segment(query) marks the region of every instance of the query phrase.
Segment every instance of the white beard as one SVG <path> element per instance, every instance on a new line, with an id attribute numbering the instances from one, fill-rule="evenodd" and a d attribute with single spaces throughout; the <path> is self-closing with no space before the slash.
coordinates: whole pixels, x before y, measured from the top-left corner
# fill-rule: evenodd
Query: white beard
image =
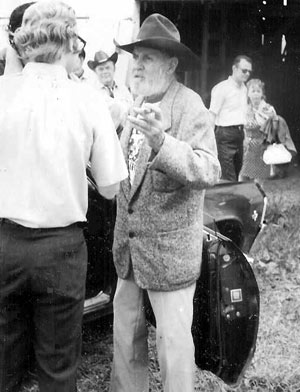
<path id="1" fill-rule="evenodd" d="M 159 95 L 165 92 L 166 89 L 169 84 L 169 79 L 167 74 L 163 70 L 159 70 L 161 71 L 151 79 L 147 78 L 132 78 L 131 85 L 131 89 L 132 93 L 136 95 L 140 95 L 148 97 Z"/>

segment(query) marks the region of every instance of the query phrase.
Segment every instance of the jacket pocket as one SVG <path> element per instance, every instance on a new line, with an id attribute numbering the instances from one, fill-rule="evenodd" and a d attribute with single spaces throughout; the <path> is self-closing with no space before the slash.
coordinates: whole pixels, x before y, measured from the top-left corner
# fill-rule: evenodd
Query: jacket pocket
<path id="1" fill-rule="evenodd" d="M 202 249 L 203 237 L 198 225 L 193 226 L 167 232 L 161 232 L 157 233 L 157 260 L 159 260 L 161 269 L 160 273 L 164 280 L 169 286 L 176 285 L 182 285 L 193 280 L 196 280 L 199 275 L 202 255 Z"/>

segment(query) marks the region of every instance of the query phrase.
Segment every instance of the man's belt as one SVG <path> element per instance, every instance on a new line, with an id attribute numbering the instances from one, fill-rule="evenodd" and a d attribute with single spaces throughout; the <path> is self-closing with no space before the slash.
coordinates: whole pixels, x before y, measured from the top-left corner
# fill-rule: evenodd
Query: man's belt
<path id="1" fill-rule="evenodd" d="M 235 128 L 241 131 L 243 131 L 244 127 L 244 125 L 242 124 L 238 124 L 240 125 L 232 125 L 226 126 L 216 125 L 216 127 L 223 128 Z"/>
<path id="2" fill-rule="evenodd" d="M 0 225 L 3 223 L 25 229 L 36 230 L 42 230 L 44 231 L 49 230 L 47 231 L 58 229 L 67 228 L 65 229 L 70 228 L 74 226 L 76 226 L 80 228 L 84 228 L 87 226 L 87 222 L 76 222 L 67 226 L 63 227 L 59 227 L 41 228 L 34 228 L 21 225 L 9 219 L 5 218 L 0 218 Z"/>

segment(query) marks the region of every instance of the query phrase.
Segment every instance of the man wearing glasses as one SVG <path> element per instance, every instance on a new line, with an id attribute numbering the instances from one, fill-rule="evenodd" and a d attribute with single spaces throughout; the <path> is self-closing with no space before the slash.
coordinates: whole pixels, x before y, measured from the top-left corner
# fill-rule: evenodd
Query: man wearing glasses
<path id="1" fill-rule="evenodd" d="M 243 154 L 244 126 L 247 107 L 247 89 L 245 85 L 251 74 L 252 70 L 252 60 L 248 57 L 244 55 L 239 55 L 234 59 L 232 67 L 232 73 L 227 80 L 221 82 L 214 86 L 211 92 L 211 100 L 209 109 L 212 120 L 215 125 L 215 133 L 218 150 L 218 158 L 220 162 L 222 171 L 222 178 L 232 181 L 237 181 L 239 173 L 241 169 L 243 161 Z"/>

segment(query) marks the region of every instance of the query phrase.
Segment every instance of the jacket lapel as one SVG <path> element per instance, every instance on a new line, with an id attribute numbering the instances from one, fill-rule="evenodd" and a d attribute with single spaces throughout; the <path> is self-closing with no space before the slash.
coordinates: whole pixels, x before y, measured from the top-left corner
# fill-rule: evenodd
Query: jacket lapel
<path id="1" fill-rule="evenodd" d="M 163 131 L 166 132 L 171 128 L 171 114 L 173 103 L 176 93 L 178 89 L 178 84 L 175 80 L 170 86 L 163 98 L 160 104 L 160 108 L 162 112 L 163 116 Z"/>

